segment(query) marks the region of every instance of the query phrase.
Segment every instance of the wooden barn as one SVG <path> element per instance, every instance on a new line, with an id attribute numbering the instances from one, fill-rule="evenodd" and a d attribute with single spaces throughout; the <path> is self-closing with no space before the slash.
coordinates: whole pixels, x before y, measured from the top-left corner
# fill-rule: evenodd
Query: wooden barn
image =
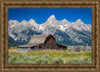
<path id="1" fill-rule="evenodd" d="M 33 51 L 40 50 L 51 49 L 62 50 L 66 50 L 67 48 L 67 47 L 56 43 L 56 42 L 55 38 L 51 35 L 34 35 L 31 39 L 29 43 L 27 44 L 18 46 L 17 49 L 18 52 L 24 52 Z"/>

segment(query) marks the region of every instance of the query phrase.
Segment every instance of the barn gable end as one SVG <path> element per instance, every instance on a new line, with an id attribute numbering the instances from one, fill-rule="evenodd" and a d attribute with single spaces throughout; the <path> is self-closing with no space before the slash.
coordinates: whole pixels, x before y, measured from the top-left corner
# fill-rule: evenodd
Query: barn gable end
<path id="1" fill-rule="evenodd" d="M 46 39 L 45 41 L 46 47 L 47 48 L 52 49 L 56 49 L 57 47 L 56 41 L 53 36 L 49 35 Z"/>

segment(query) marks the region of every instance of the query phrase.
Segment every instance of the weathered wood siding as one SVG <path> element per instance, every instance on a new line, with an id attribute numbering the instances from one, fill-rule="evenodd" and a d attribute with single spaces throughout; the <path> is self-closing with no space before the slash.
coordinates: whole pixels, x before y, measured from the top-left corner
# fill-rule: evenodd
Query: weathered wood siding
<path id="1" fill-rule="evenodd" d="M 50 49 L 57 49 L 57 45 L 55 41 L 52 37 L 51 37 L 47 39 L 45 43 L 45 48 Z"/>
<path id="2" fill-rule="evenodd" d="M 66 50 L 68 48 L 65 46 L 57 44 L 58 48 L 58 50 Z"/>

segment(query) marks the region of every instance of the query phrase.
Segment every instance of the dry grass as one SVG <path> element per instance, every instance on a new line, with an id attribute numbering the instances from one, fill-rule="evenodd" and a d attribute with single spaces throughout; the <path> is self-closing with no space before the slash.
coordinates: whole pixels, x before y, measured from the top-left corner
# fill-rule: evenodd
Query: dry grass
<path id="1" fill-rule="evenodd" d="M 65 52 L 65 50 L 40 50 L 36 51 L 31 51 L 26 53 L 50 53 L 61 52 Z"/>
<path id="2" fill-rule="evenodd" d="M 9 49 L 8 52 L 17 52 L 17 49 Z"/>

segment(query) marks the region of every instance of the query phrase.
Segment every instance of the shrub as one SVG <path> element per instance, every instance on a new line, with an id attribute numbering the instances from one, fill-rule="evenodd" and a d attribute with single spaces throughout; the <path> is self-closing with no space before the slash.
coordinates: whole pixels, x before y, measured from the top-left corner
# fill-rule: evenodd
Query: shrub
<path id="1" fill-rule="evenodd" d="M 9 59 L 8 57 L 8 63 L 11 64 L 12 64 L 15 57 L 16 56 L 14 56 L 10 54 L 8 54 Z"/>
<path id="2" fill-rule="evenodd" d="M 54 58 L 53 60 L 53 64 L 63 64 L 63 60 L 59 58 Z"/>
<path id="3" fill-rule="evenodd" d="M 28 54 L 24 54 L 14 55 L 9 54 L 9 58 L 8 62 L 10 63 L 21 64 L 62 64 L 63 62 L 62 58 L 61 60 L 62 56 L 55 58 L 53 58 L 53 57 L 46 54 L 47 55 L 37 55 L 33 56 L 35 55 L 31 55 L 29 56 Z"/>
<path id="4" fill-rule="evenodd" d="M 58 52 L 51 54 L 39 54 L 41 53 L 37 54 L 29 54 L 25 53 L 27 54 L 14 53 L 16 52 L 12 53 L 10 52 L 8 55 L 9 59 L 8 57 L 8 63 L 13 64 L 65 64 L 63 63 L 68 64 L 91 64 L 92 62 L 92 58 L 90 57 L 85 58 L 81 59 L 80 59 L 77 57 L 82 55 L 83 56 L 90 56 L 90 53 L 81 53 L 83 54 L 78 53 L 74 54 L 76 53 L 70 54 L 63 53 L 65 54 L 63 54 Z M 62 60 L 62 57 L 67 57 L 71 58 L 72 57 L 76 57 L 74 58 L 73 58 L 65 62 Z M 57 56 L 54 56 L 55 55 Z"/>
<path id="5" fill-rule="evenodd" d="M 89 57 L 81 59 L 75 58 L 71 59 L 65 62 L 67 63 L 64 64 L 91 64 L 92 63 L 92 59 Z"/>

